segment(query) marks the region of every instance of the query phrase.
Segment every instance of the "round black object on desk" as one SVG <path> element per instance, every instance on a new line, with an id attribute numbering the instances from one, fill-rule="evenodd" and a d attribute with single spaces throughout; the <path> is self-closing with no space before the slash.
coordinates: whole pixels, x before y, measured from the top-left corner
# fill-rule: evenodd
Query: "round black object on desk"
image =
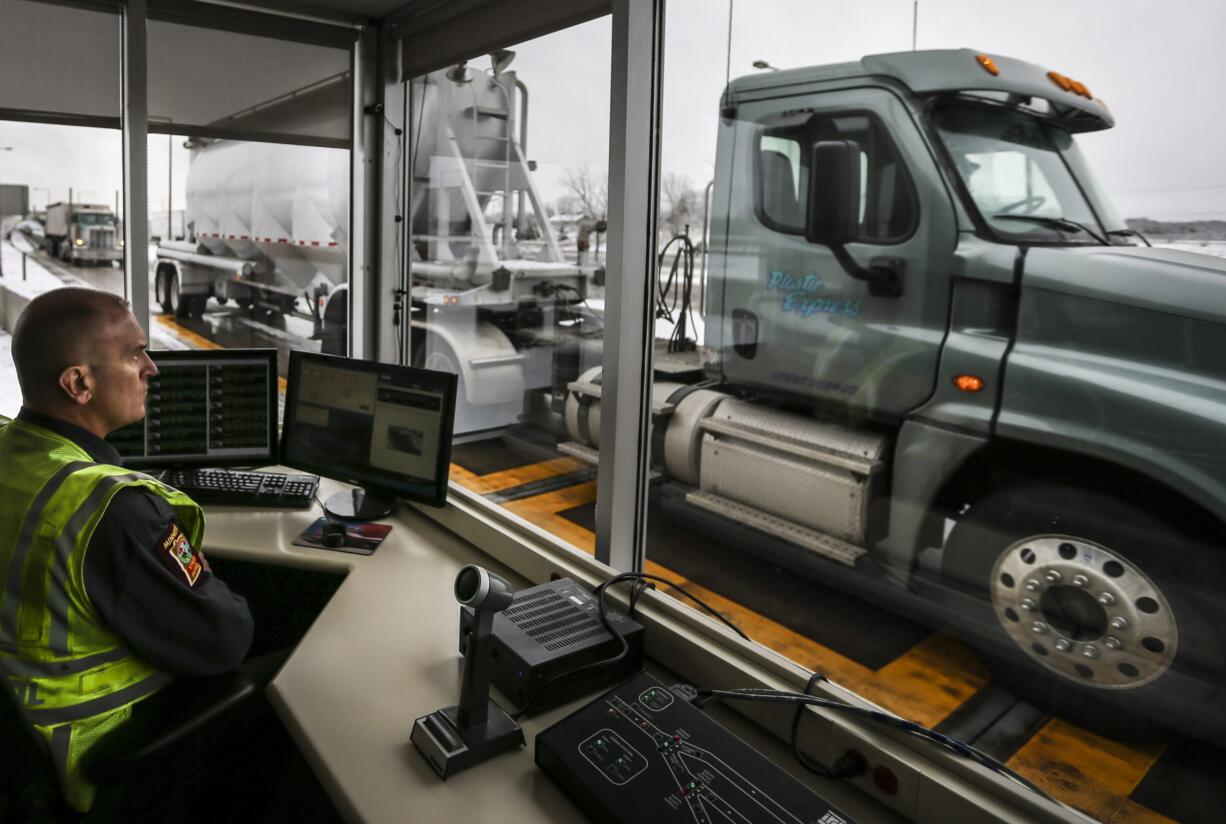
<path id="1" fill-rule="evenodd" d="M 394 511 L 396 501 L 394 497 L 373 493 L 358 486 L 348 490 L 334 493 L 328 497 L 324 503 L 324 513 L 334 518 L 369 521 L 387 517 Z"/>
<path id="2" fill-rule="evenodd" d="M 323 524 L 322 537 L 322 541 L 325 547 L 332 548 L 342 548 L 346 546 L 346 528 L 344 524 L 336 521 L 330 521 Z"/>

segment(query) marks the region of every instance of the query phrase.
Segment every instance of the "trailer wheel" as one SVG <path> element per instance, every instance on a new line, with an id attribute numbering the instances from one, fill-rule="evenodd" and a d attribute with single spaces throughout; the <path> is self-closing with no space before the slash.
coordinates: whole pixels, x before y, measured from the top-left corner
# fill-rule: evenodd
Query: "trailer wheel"
<path id="1" fill-rule="evenodd" d="M 418 368 L 423 368 L 452 373 L 457 375 L 457 399 L 466 398 L 465 384 L 459 358 L 448 343 L 440 336 L 427 331 L 419 338 L 414 334 L 411 358 L 411 365 Z"/>
<path id="2" fill-rule="evenodd" d="M 171 273 L 168 278 L 167 293 L 168 311 L 176 317 L 181 318 L 187 317 L 187 307 L 180 290 L 179 278 L 177 273 Z"/>
<path id="3" fill-rule="evenodd" d="M 164 314 L 173 314 L 175 308 L 171 298 L 170 289 L 170 281 L 171 275 L 166 267 L 160 267 L 157 271 L 155 277 L 155 295 Z"/>
<path id="4" fill-rule="evenodd" d="M 1150 515 L 1107 496 L 1072 487 L 1024 486 L 1001 490 L 974 504 L 956 525 L 944 549 L 942 565 L 946 582 L 975 596 L 964 627 L 989 627 L 990 643 L 974 632 L 965 632 L 969 641 L 981 646 L 990 668 L 1005 687 L 1029 702 L 1078 725 L 1123 739 L 1144 739 L 1167 733 L 1172 725 L 1155 710 L 1155 696 L 1191 710 L 1220 688 L 1226 668 L 1220 631 L 1226 624 L 1226 610 L 1219 600 L 1225 578 L 1218 554 Z"/>

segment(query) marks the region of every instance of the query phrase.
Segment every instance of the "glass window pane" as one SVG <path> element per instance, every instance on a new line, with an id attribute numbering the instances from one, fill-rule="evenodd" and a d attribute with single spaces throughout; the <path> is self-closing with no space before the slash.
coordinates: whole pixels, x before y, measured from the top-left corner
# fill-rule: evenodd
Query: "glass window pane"
<path id="1" fill-rule="evenodd" d="M 348 314 L 349 151 L 322 147 L 185 137 L 177 134 L 148 136 L 149 232 L 151 240 L 150 299 L 154 348 L 270 347 L 278 349 L 282 378 L 292 349 L 346 354 Z"/>
<path id="2" fill-rule="evenodd" d="M 503 52 L 492 64 L 484 57 L 412 79 L 409 91 L 409 161 L 411 220 L 406 258 L 411 278 L 409 321 L 413 365 L 459 373 L 452 480 L 584 552 L 594 552 L 595 452 L 599 438 L 599 367 L 602 349 L 606 246 L 610 28 L 607 16 L 512 47 L 513 64 Z"/>
<path id="3" fill-rule="evenodd" d="M 122 172 L 121 133 L 115 129 L 6 121 L 0 121 L 0 247 L 3 251 L 1 271 L 8 286 L 27 297 L 65 285 L 92 287 L 123 296 L 124 292 L 122 233 Z"/>
<path id="4" fill-rule="evenodd" d="M 714 14 L 699 0 L 669 0 L 665 50 L 658 285 L 646 566 L 693 589 L 758 641 L 902 716 L 981 745 L 1032 782 L 1095 818 L 1214 819 L 1217 810 L 1168 787 L 1175 770 L 1204 794 L 1225 777 L 1226 707 L 1218 700 L 1226 673 L 1220 589 L 1226 580 L 1226 557 L 1216 550 L 1226 515 L 1226 463 L 1223 383 L 1226 159 L 1217 140 L 1222 110 L 1211 57 L 1226 9 L 1180 3 L 1178 15 L 1137 8 L 1090 40 L 1053 34 L 1054 13 L 1067 33 L 1099 26 L 1090 5 L 1041 2 L 1019 9 L 956 1 L 850 3 L 837 18 L 809 3 L 771 0 Z M 820 243 L 805 239 L 808 211 L 833 203 L 844 226 Z M 810 181 L 816 144 L 852 140 L 827 178 Z M 1182 64 L 1133 70 L 1126 55 L 1163 52 L 1178 41 Z M 1067 90 L 1047 72 L 1069 73 L 1094 91 Z M 967 45 L 990 48 L 997 74 L 987 72 Z M 699 219 L 683 218 L 687 191 L 697 197 Z"/>

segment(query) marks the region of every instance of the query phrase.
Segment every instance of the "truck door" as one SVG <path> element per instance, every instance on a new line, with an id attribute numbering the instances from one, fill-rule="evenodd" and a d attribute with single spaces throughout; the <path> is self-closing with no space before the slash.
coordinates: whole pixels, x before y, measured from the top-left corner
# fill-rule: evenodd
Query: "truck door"
<path id="1" fill-rule="evenodd" d="M 873 418 L 898 419 L 932 395 L 948 308 L 951 258 L 957 235 L 953 205 L 918 128 L 898 96 L 885 89 L 866 87 L 739 103 L 733 120 L 723 120 L 716 174 L 727 176 L 728 188 L 717 196 L 711 239 L 715 251 L 706 303 L 708 365 L 731 385 L 750 387 Z M 854 140 L 860 147 L 861 234 L 846 250 L 863 267 L 878 257 L 893 258 L 902 269 L 902 295 L 872 296 L 866 283 L 848 276 L 828 247 L 805 241 L 804 228 L 810 147 L 818 140 Z"/>

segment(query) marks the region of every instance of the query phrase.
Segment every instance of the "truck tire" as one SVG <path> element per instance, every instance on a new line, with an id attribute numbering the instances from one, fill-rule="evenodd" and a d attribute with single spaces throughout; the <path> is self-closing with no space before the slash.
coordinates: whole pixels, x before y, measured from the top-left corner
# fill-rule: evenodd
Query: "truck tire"
<path id="1" fill-rule="evenodd" d="M 173 272 L 167 276 L 167 311 L 178 318 L 186 318 L 190 317 L 191 300 L 180 292 L 180 280 L 177 272 Z"/>
<path id="2" fill-rule="evenodd" d="M 163 267 L 158 270 L 155 276 L 155 291 L 158 302 L 164 314 L 174 314 L 175 307 L 172 301 L 170 291 L 170 280 L 173 275 Z"/>
<path id="3" fill-rule="evenodd" d="M 1047 485 L 1004 488 L 973 504 L 951 532 L 941 560 L 946 582 L 975 596 L 965 626 L 987 628 L 991 643 L 972 630 L 965 636 L 980 646 L 997 680 L 1021 698 L 1072 723 L 1121 739 L 1146 740 L 1168 734 L 1173 724 L 1156 707 L 1155 696 L 1186 709 L 1196 708 L 1221 686 L 1225 669 L 1221 632 L 1226 625 L 1226 610 L 1220 602 L 1225 578 L 1219 554 L 1148 514 L 1108 496 L 1073 487 Z"/>

